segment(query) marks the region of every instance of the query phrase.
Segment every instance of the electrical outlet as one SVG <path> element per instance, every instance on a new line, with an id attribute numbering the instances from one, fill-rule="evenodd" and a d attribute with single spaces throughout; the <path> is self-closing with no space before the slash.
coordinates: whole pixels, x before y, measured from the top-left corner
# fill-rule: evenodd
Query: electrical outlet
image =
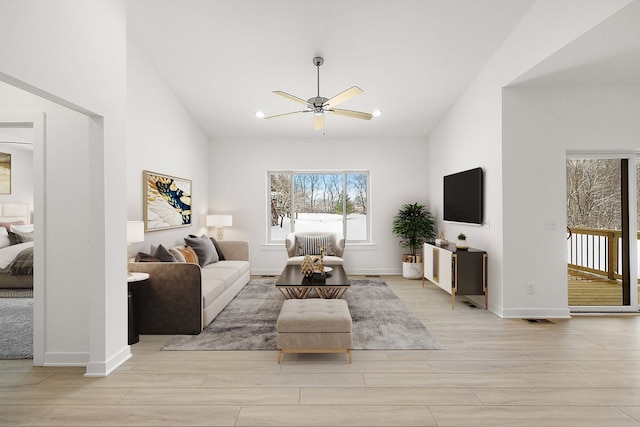
<path id="1" fill-rule="evenodd" d="M 535 284 L 532 282 L 528 282 L 527 285 L 527 293 L 530 294 L 535 294 Z"/>

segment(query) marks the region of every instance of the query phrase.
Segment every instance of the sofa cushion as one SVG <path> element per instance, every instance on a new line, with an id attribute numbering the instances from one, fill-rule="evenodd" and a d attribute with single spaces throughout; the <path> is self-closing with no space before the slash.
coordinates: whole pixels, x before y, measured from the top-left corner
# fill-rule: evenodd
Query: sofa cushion
<path id="1" fill-rule="evenodd" d="M 215 265 L 219 265 L 220 268 L 232 268 L 238 271 L 238 274 L 241 275 L 245 273 L 250 271 L 250 265 L 248 261 L 236 260 L 226 260 L 218 263 Z"/>
<path id="2" fill-rule="evenodd" d="M 201 275 L 203 284 L 211 280 L 219 280 L 224 282 L 226 288 L 232 285 L 240 276 L 238 269 L 229 267 L 225 268 L 217 263 L 212 265 L 215 268 L 202 268 Z"/>
<path id="3" fill-rule="evenodd" d="M 209 237 L 205 236 L 196 237 L 196 236 L 191 235 L 188 237 L 184 238 L 185 244 L 192 247 L 195 251 L 198 256 L 198 262 L 201 267 L 203 267 L 209 264 L 214 263 L 219 261 L 219 257 L 217 253 L 216 249 L 213 243 Z"/>
<path id="4" fill-rule="evenodd" d="M 203 277 L 202 284 L 203 308 L 209 305 L 225 291 L 226 287 L 224 281 L 219 279 L 210 278 L 205 281 Z"/>

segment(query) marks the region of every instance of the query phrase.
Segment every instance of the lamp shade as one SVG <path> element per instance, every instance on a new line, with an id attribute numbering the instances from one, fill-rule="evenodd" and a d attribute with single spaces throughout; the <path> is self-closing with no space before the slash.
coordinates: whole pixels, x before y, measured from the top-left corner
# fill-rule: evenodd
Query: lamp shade
<path id="1" fill-rule="evenodd" d="M 207 215 L 207 226 L 212 227 L 221 227 L 219 226 L 225 227 L 232 226 L 232 215 Z"/>
<path id="2" fill-rule="evenodd" d="M 142 242 L 144 241 L 144 221 L 127 221 L 127 243 L 131 243 Z"/>

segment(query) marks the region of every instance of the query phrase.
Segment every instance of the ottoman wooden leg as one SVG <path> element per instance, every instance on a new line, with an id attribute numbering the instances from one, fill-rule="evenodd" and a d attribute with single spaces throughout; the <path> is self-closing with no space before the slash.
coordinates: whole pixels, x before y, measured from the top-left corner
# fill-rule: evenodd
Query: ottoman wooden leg
<path id="1" fill-rule="evenodd" d="M 277 356 L 277 363 L 279 364 L 281 363 L 281 359 L 283 352 L 283 351 L 281 348 L 279 351 L 278 349 Z"/>

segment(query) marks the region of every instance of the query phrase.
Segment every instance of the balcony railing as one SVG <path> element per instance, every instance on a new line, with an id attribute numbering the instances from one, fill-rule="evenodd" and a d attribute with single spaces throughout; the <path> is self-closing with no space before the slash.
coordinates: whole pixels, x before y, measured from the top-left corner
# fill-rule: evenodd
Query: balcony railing
<path id="1" fill-rule="evenodd" d="M 622 235 L 620 230 L 598 229 L 574 227 L 569 230 L 571 230 L 571 235 L 568 241 L 568 264 L 569 268 L 604 276 L 611 280 L 621 279 L 622 263 L 620 255 L 622 252 Z M 636 239 L 640 240 L 640 231 Z"/>

